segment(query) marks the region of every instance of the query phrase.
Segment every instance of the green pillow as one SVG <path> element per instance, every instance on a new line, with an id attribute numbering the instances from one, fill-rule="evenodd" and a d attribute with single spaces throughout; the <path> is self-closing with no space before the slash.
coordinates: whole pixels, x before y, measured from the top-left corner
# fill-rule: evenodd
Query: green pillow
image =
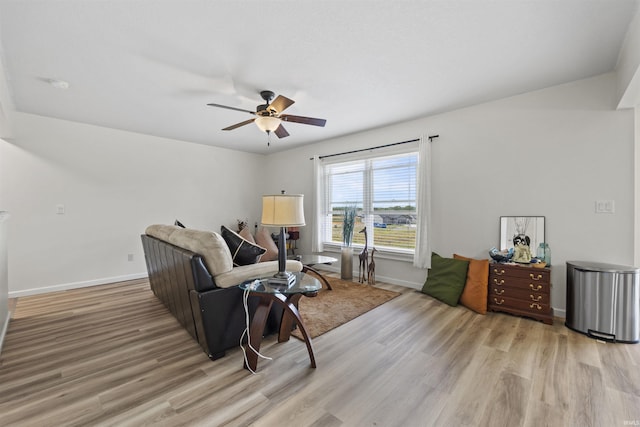
<path id="1" fill-rule="evenodd" d="M 431 267 L 428 272 L 428 276 L 422 289 L 422 292 L 435 298 L 451 306 L 457 306 L 459 300 L 465 286 L 469 261 L 450 258 L 444 258 L 435 253 L 432 253 L 431 262 Z"/>

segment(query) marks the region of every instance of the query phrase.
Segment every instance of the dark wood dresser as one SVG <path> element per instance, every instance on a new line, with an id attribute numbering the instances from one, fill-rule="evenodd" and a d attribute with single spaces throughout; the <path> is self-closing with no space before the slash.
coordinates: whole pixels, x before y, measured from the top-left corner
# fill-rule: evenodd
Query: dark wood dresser
<path id="1" fill-rule="evenodd" d="M 536 268 L 525 265 L 490 263 L 489 272 L 488 309 L 492 311 L 498 311 L 531 318 L 542 321 L 546 324 L 553 324 L 553 311 L 551 307 L 551 295 L 550 268 Z"/>

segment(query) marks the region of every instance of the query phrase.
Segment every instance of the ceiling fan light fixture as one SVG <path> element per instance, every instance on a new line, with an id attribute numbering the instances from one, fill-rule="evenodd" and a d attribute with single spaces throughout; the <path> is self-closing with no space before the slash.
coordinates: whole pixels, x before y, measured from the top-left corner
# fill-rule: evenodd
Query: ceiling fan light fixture
<path id="1" fill-rule="evenodd" d="M 268 116 L 259 116 L 254 121 L 258 128 L 264 132 L 274 132 L 279 127 L 281 123 L 281 119 L 276 117 Z"/>

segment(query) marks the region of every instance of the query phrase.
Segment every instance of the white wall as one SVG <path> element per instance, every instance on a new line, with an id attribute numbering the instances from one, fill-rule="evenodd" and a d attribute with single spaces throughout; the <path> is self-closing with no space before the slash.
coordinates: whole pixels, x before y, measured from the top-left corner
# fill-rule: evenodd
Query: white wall
<path id="1" fill-rule="evenodd" d="M 640 98 L 640 7 L 636 12 L 632 20 L 629 25 L 624 42 L 620 50 L 616 68 L 617 74 L 617 90 L 618 108 L 632 108 L 638 105 Z"/>
<path id="2" fill-rule="evenodd" d="M 12 216 L 9 232 L 9 297 L 107 282 L 147 275 L 140 238 L 147 225 L 154 223 L 172 223 L 177 218 L 192 228 L 219 230 L 221 224 L 233 226 L 237 218 L 259 210 L 260 201 L 253 190 L 261 174 L 259 170 L 261 156 L 32 115 L 17 113 L 13 122 L 14 139 L 10 142 L 0 141 L 0 209 L 10 211 Z M 56 214 L 59 203 L 65 206 L 65 215 Z M 134 254 L 133 261 L 128 261 L 128 254 Z"/>
<path id="3" fill-rule="evenodd" d="M 565 302 L 566 260 L 599 261 L 620 264 L 633 264 L 633 189 L 634 173 L 633 112 L 628 110 L 616 111 L 616 77 L 612 73 L 476 106 L 328 141 L 273 155 L 268 160 L 272 177 L 271 184 L 312 196 L 312 172 L 309 157 L 401 141 L 424 135 L 440 134 L 433 143 L 433 215 L 432 248 L 445 257 L 454 253 L 486 259 L 488 249 L 498 245 L 498 218 L 503 215 L 540 215 L 546 217 L 546 236 L 552 250 L 552 304 L 560 315 L 564 315 Z M 426 271 L 413 268 L 409 263 L 378 259 L 376 267 L 378 279 L 420 288 L 426 276 Z M 615 200 L 615 214 L 595 214 L 595 200 Z M 310 249 L 310 236 L 302 229 L 300 245 L 306 250 Z M 305 200 L 306 208 L 310 213 L 311 200 Z"/>
<path id="4" fill-rule="evenodd" d="M 9 216 L 9 212 L 0 211 L 0 353 L 2 349 L 4 340 L 10 319 L 10 315 L 8 303 L 8 267 L 7 244 L 7 224 Z"/>
<path id="5" fill-rule="evenodd" d="M 502 215 L 545 215 L 547 238 L 553 252 L 553 306 L 563 312 L 565 305 L 565 260 L 590 260 L 633 265 L 634 158 L 633 111 L 616 111 L 616 74 L 608 74 L 585 80 L 282 152 L 266 157 L 19 113 L 12 126 L 15 137 L 12 143 L 0 141 L 0 208 L 13 213 L 9 235 L 9 278 L 10 296 L 110 281 L 146 274 L 139 236 L 149 223 L 171 223 L 176 217 L 189 226 L 216 230 L 221 224 L 234 225 L 237 218 L 248 218 L 251 224 L 260 218 L 260 195 L 284 190 L 307 195 L 304 208 L 311 223 L 312 171 L 310 157 L 405 140 L 436 133 L 441 137 L 433 142 L 433 249 L 445 257 L 455 252 L 469 256 L 486 258 L 487 250 L 498 243 L 498 218 Z M 377 278 L 420 289 L 427 273 L 407 263 L 377 258 Z M 594 203 L 598 200 L 615 200 L 616 214 L 595 214 Z M 301 229 L 300 253 L 310 251 L 310 236 Z M 56 205 L 65 204 L 66 214 L 56 215 Z M 133 263 L 126 260 L 129 253 L 135 254 Z"/>
<path id="6" fill-rule="evenodd" d="M 634 110 L 634 190 L 634 203 L 635 207 L 634 218 L 634 266 L 640 266 L 640 102 Z"/>

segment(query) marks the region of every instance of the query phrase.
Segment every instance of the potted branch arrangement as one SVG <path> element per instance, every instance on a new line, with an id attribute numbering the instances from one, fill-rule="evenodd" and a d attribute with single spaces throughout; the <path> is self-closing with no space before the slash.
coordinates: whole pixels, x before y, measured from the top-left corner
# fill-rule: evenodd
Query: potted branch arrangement
<path id="1" fill-rule="evenodd" d="M 344 212 L 342 234 L 343 244 L 341 251 L 341 279 L 346 280 L 352 280 L 353 272 L 353 252 L 352 243 L 356 214 L 357 211 L 356 206 L 346 206 Z"/>

